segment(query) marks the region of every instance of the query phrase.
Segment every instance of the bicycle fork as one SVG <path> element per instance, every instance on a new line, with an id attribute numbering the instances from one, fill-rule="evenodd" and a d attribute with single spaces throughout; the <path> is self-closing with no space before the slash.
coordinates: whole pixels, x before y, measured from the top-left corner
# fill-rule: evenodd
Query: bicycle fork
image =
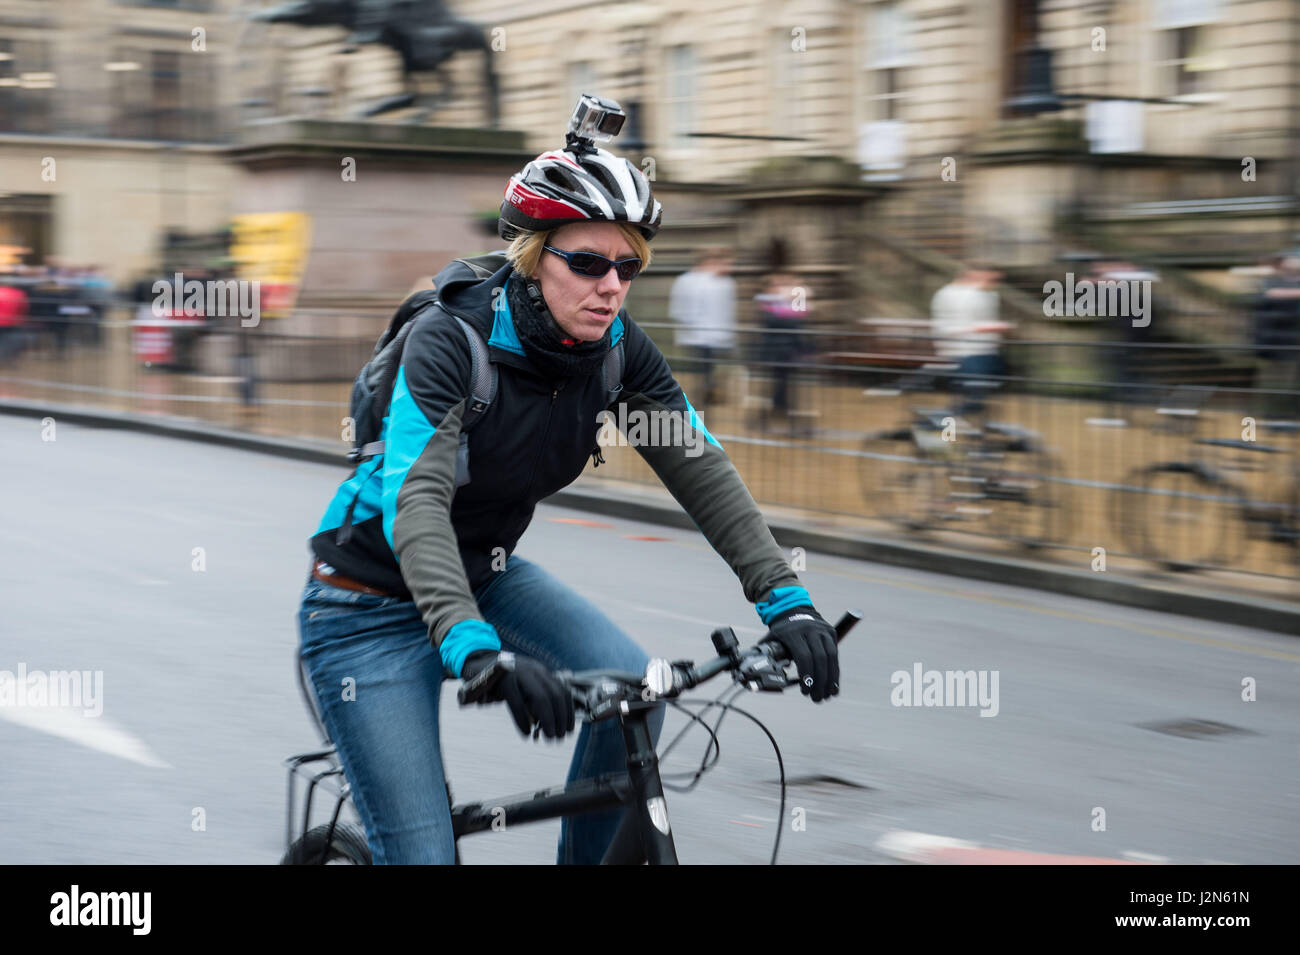
<path id="1" fill-rule="evenodd" d="M 673 840 L 654 744 L 648 724 L 648 714 L 652 705 L 634 703 L 630 712 L 619 716 L 628 756 L 627 764 L 630 787 L 629 805 L 601 864 L 621 864 L 647 862 L 651 865 L 677 865 L 678 861 Z"/>

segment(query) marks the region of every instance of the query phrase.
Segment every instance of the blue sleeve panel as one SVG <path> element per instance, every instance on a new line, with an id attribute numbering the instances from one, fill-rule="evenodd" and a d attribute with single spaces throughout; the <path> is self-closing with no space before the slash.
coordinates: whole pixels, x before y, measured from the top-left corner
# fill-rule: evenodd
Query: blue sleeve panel
<path id="1" fill-rule="evenodd" d="M 382 458 L 376 457 L 361 464 L 350 478 L 340 485 L 329 505 L 315 533 L 319 534 L 339 527 L 343 524 L 349 507 L 355 501 L 353 520 L 354 526 L 380 513 L 380 501 L 381 481 L 375 480 Z"/>
<path id="2" fill-rule="evenodd" d="M 424 451 L 436 431 L 410 393 L 404 366 L 398 370 L 384 434 L 384 462 L 382 478 L 383 491 L 381 496 L 383 532 L 390 548 L 394 547 L 393 530 L 399 492 L 411 467 Z"/>
<path id="3" fill-rule="evenodd" d="M 693 428 L 702 432 L 708 441 L 720 449 L 722 449 L 721 445 L 708 430 L 694 407 L 690 403 L 683 390 L 682 393 L 682 398 L 689 412 L 689 420 L 690 424 Z"/>
<path id="4" fill-rule="evenodd" d="M 502 645 L 494 627 L 483 620 L 467 619 L 452 626 L 447 632 L 440 646 L 441 659 L 446 670 L 460 679 L 465 660 L 469 655 L 480 650 L 490 650 L 499 651 Z"/>
<path id="5" fill-rule="evenodd" d="M 774 588 L 769 595 L 767 601 L 761 601 L 755 604 L 755 609 L 765 625 L 770 625 L 773 620 L 799 606 L 812 606 L 812 601 L 805 587 L 799 586 L 783 586 Z"/>

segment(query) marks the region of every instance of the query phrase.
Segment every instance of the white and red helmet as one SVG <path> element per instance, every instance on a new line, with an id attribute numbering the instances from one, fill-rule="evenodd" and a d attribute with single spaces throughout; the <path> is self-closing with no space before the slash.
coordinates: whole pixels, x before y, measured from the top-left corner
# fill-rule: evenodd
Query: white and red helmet
<path id="1" fill-rule="evenodd" d="M 636 225 L 647 240 L 653 239 L 660 226 L 663 207 L 654 197 L 648 179 L 631 162 L 602 149 L 595 148 L 578 154 L 565 150 L 552 150 L 540 154 L 509 180 L 501 206 L 498 231 L 503 240 L 513 238 L 517 230 L 544 231 L 566 224 L 585 221 L 622 221 Z"/>

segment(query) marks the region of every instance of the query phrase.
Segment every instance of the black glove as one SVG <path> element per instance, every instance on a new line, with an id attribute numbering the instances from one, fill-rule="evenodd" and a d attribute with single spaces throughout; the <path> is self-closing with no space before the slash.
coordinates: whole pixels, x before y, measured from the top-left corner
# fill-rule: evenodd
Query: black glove
<path id="1" fill-rule="evenodd" d="M 573 698 L 567 686 L 539 661 L 514 653 L 513 669 L 505 673 L 483 702 L 506 702 L 521 733 L 528 736 L 535 721 L 547 738 L 560 738 L 575 728 L 575 710 Z M 467 682 L 498 659 L 499 651 L 481 650 L 470 654 L 463 664 L 461 678 Z"/>
<path id="2" fill-rule="evenodd" d="M 794 608 L 769 623 L 769 635 L 764 638 L 764 642 L 775 642 L 785 649 L 788 656 L 796 665 L 800 680 L 802 693 L 817 702 L 838 694 L 839 667 L 835 629 L 809 605 Z"/>

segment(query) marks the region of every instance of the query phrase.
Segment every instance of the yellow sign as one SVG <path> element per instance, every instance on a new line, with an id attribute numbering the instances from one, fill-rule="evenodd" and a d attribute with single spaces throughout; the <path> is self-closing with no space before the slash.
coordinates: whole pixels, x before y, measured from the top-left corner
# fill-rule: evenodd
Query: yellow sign
<path id="1" fill-rule="evenodd" d="M 232 218 L 233 239 L 230 255 L 234 259 L 239 280 L 261 282 L 261 316 L 274 318 L 289 314 L 292 310 L 300 285 L 310 241 L 310 217 L 305 213 L 291 212 L 241 214 Z"/>

